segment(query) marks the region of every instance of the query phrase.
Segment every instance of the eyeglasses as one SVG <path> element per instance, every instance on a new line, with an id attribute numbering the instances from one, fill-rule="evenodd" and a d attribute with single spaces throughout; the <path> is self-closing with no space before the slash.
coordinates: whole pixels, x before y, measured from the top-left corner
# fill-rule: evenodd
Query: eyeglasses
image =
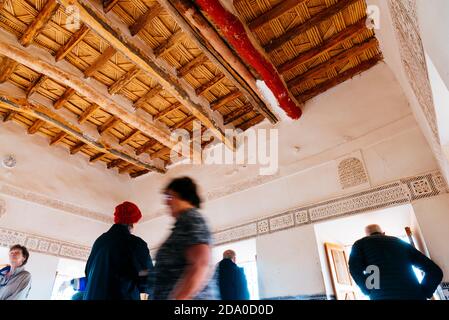
<path id="1" fill-rule="evenodd" d="M 163 196 L 164 200 L 173 200 L 174 196 L 169 194 L 164 193 Z"/>

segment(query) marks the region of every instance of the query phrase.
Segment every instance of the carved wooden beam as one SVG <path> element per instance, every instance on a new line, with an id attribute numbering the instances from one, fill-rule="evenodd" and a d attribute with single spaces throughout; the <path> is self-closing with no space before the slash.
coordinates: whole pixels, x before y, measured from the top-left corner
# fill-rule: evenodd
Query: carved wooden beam
<path id="1" fill-rule="evenodd" d="M 73 155 L 77 153 L 86 146 L 88 145 L 85 142 L 81 141 L 79 142 L 75 145 L 70 148 L 70 152 L 72 156 Z"/>
<path id="2" fill-rule="evenodd" d="M 198 47 L 211 62 L 218 67 L 223 74 L 232 82 L 235 87 L 243 93 L 250 103 L 252 103 L 259 112 L 267 117 L 271 123 L 275 124 L 278 120 L 277 116 L 267 107 L 268 102 L 261 96 L 256 84 L 256 80 L 254 76 L 243 62 L 240 57 L 235 54 L 223 40 L 218 32 L 202 14 L 196 8 L 192 1 L 186 0 L 158 0 L 170 14 L 180 27 Z M 187 70 L 182 73 L 178 76 L 185 76 Z M 194 62 L 192 68 L 197 66 Z M 190 68 L 189 65 L 186 69 Z"/>
<path id="3" fill-rule="evenodd" d="M 238 126 L 238 128 L 244 131 L 248 130 L 247 129 L 252 127 L 258 124 L 264 120 L 264 117 L 261 115 L 256 115 L 254 118 L 250 119 L 247 121 Z"/>
<path id="4" fill-rule="evenodd" d="M 136 35 L 149 24 L 150 24 L 153 19 L 154 19 L 162 12 L 163 8 L 161 7 L 159 3 L 157 3 L 151 7 L 147 12 L 140 16 L 136 21 L 130 28 L 130 32 L 132 36 Z"/>
<path id="5" fill-rule="evenodd" d="M 111 46 L 109 46 L 84 72 L 85 79 L 86 78 L 93 76 L 92 75 L 104 66 L 113 55 L 117 53 L 116 49 Z"/>
<path id="6" fill-rule="evenodd" d="M 278 67 L 279 72 L 284 73 L 293 68 L 297 66 L 305 63 L 331 50 L 345 42 L 350 39 L 354 38 L 368 29 L 366 27 L 366 18 L 363 18 L 356 23 L 349 26 L 340 32 L 332 36 L 328 39 L 324 41 L 321 45 L 312 48 L 300 54 L 296 57 L 284 63 Z"/>
<path id="7" fill-rule="evenodd" d="M 378 62 L 382 60 L 382 55 L 378 55 L 368 60 L 364 61 L 358 65 L 338 75 L 338 76 L 323 82 L 316 86 L 298 95 L 297 94 L 297 99 L 305 102 L 326 91 L 332 88 L 337 85 L 342 83 L 367 70 L 375 66 Z"/>
<path id="8" fill-rule="evenodd" d="M 96 112 L 101 107 L 94 103 L 93 103 L 83 111 L 83 112 L 79 117 L 78 122 L 81 124 L 88 120 L 90 116 Z"/>
<path id="9" fill-rule="evenodd" d="M 118 20 L 111 21 L 111 18 L 107 17 L 99 5 L 91 1 L 83 0 L 56 0 L 61 4 L 66 7 L 71 5 L 76 8 L 79 13 L 80 20 L 117 50 L 148 75 L 161 84 L 161 86 L 181 103 L 196 117 L 206 126 L 211 129 L 218 138 L 234 151 L 235 146 L 224 134 L 224 127 L 216 121 L 212 115 L 208 104 L 202 100 L 197 100 L 197 96 L 191 93 L 191 86 L 188 86 L 173 74 L 161 67 L 156 57 L 146 50 L 146 45 L 140 40 L 130 35 L 128 26 Z M 170 146 L 174 145 L 172 141 L 165 141 Z"/>
<path id="10" fill-rule="evenodd" d="M 121 174 L 126 173 L 133 169 L 134 168 L 136 167 L 132 164 L 130 164 L 126 165 L 126 166 L 119 169 L 119 173 Z"/>
<path id="11" fill-rule="evenodd" d="M 201 65 L 208 61 L 207 55 L 201 54 L 200 55 L 196 57 L 192 60 L 187 63 L 178 69 L 177 72 L 178 77 L 183 77 L 196 68 Z"/>
<path id="12" fill-rule="evenodd" d="M 209 91 L 210 90 L 217 84 L 222 80 L 224 79 L 224 75 L 222 74 L 220 74 L 216 76 L 208 82 L 202 85 L 198 88 L 196 89 L 196 93 L 197 95 L 201 95 Z"/>
<path id="13" fill-rule="evenodd" d="M 101 153 L 98 153 L 90 157 L 89 162 L 95 162 L 102 159 L 106 156 L 107 156 L 107 153 L 99 152 Z"/>
<path id="14" fill-rule="evenodd" d="M 118 158 L 113 160 L 107 164 L 107 168 L 110 169 L 114 168 L 123 164 L 127 162 L 122 159 Z"/>
<path id="15" fill-rule="evenodd" d="M 213 110 L 217 110 L 221 107 L 234 100 L 242 96 L 242 93 L 239 91 L 234 91 L 215 101 L 211 103 L 211 109 Z"/>
<path id="16" fill-rule="evenodd" d="M 309 0 L 283 0 L 277 5 L 272 8 L 268 11 L 259 16 L 250 22 L 248 24 L 249 29 L 254 32 L 255 31 L 271 21 L 279 17 L 288 11 L 301 4 Z"/>
<path id="17" fill-rule="evenodd" d="M 47 1 L 40 12 L 38 14 L 32 21 L 31 23 L 20 38 L 19 41 L 22 45 L 26 47 L 30 45 L 33 41 L 36 36 L 42 29 L 51 19 L 58 9 L 60 5 L 58 4 L 56 0 L 47 0 Z"/>
<path id="18" fill-rule="evenodd" d="M 14 111 L 11 110 L 9 111 L 5 114 L 3 118 L 3 122 L 8 122 L 8 121 L 12 120 L 17 113 L 18 112 Z"/>
<path id="19" fill-rule="evenodd" d="M 195 119 L 196 118 L 192 116 L 188 116 L 190 117 L 187 117 L 174 125 L 171 129 L 178 129 L 183 127 L 189 123 L 190 122 L 194 121 Z"/>
<path id="20" fill-rule="evenodd" d="M 0 67 L 0 83 L 3 83 L 7 81 L 14 72 L 16 68 L 19 64 L 14 60 L 4 57 L 2 61 L 1 60 L 2 65 Z"/>
<path id="21" fill-rule="evenodd" d="M 62 131 L 56 135 L 51 139 L 50 144 L 50 145 L 54 145 L 60 142 L 66 137 L 69 135 L 66 132 Z"/>
<path id="22" fill-rule="evenodd" d="M 122 89 L 134 79 L 138 75 L 140 71 L 137 67 L 133 67 L 112 85 L 108 90 L 110 94 L 114 94 L 118 92 Z"/>
<path id="23" fill-rule="evenodd" d="M 142 108 L 144 104 L 160 93 L 163 90 L 161 86 L 160 85 L 156 85 L 156 86 L 152 88 L 143 96 L 138 99 L 134 104 L 134 108 L 137 109 Z"/>
<path id="24" fill-rule="evenodd" d="M 285 33 L 278 37 L 271 40 L 264 48 L 268 53 L 270 53 L 277 49 L 287 42 L 292 40 L 314 27 L 318 25 L 322 22 L 329 19 L 339 12 L 360 0 L 339 0 L 337 3 L 321 11 L 312 17 L 304 23 L 294 27 L 290 29 Z"/>
<path id="25" fill-rule="evenodd" d="M 117 125 L 120 121 L 120 119 L 114 116 L 112 116 L 103 124 L 99 127 L 98 128 L 98 132 L 101 134 L 103 134 L 113 129 L 115 125 Z"/>
<path id="26" fill-rule="evenodd" d="M 172 112 L 179 109 L 182 105 L 179 103 L 176 103 L 172 104 L 168 107 L 161 111 L 157 114 L 154 117 L 155 120 L 158 120 Z"/>
<path id="27" fill-rule="evenodd" d="M 45 121 L 40 119 L 38 119 L 27 129 L 28 134 L 34 134 L 39 131 L 39 130 L 45 123 Z"/>
<path id="28" fill-rule="evenodd" d="M 63 107 L 75 93 L 75 90 L 72 88 L 68 88 L 63 94 L 54 104 L 54 108 L 58 110 L 59 109 Z"/>
<path id="29" fill-rule="evenodd" d="M 156 48 L 154 49 L 154 53 L 156 57 L 162 56 L 163 55 L 167 53 L 171 50 L 175 48 L 175 47 L 181 40 L 181 39 L 185 37 L 185 34 L 181 31 L 183 30 L 179 30 L 173 34 Z"/>
<path id="30" fill-rule="evenodd" d="M 251 105 L 247 104 L 235 110 L 224 116 L 224 124 L 226 125 L 232 123 L 238 119 L 242 116 L 250 112 L 254 109 Z"/>
<path id="31" fill-rule="evenodd" d="M 153 140 L 155 139 L 151 139 L 148 141 L 140 147 L 136 149 L 136 155 L 139 155 L 148 151 L 155 145 L 157 144 L 157 141 Z"/>
<path id="32" fill-rule="evenodd" d="M 33 125 L 28 129 L 28 133 L 31 134 L 36 133 L 46 122 L 55 127 L 81 141 L 71 148 L 71 153 L 75 154 L 87 145 L 101 153 L 107 153 L 124 160 L 134 166 L 142 169 L 165 173 L 165 169 L 157 167 L 150 163 L 141 160 L 128 154 L 124 151 L 109 147 L 101 142 L 85 134 L 78 128 L 68 122 L 63 118 L 49 109 L 43 106 L 29 103 L 24 99 L 19 99 L 11 97 L 0 91 L 0 105 L 5 108 L 18 112 L 22 112 L 37 118 Z"/>
<path id="33" fill-rule="evenodd" d="M 325 74 L 330 70 L 338 66 L 342 63 L 348 60 L 361 54 L 366 50 L 374 48 L 378 46 L 378 42 L 376 38 L 373 37 L 360 44 L 356 45 L 353 47 L 333 57 L 329 60 L 323 63 L 322 63 L 289 81 L 288 80 L 288 85 L 290 88 L 294 88 L 298 86 L 302 83 L 309 80 L 318 75 Z"/>
<path id="34" fill-rule="evenodd" d="M 118 0 L 103 0 L 103 8 L 105 12 L 108 12 L 113 9 L 113 7 L 120 1 Z"/>
<path id="35" fill-rule="evenodd" d="M 42 74 L 40 76 L 35 79 L 31 85 L 27 88 L 26 93 L 27 98 L 28 98 L 39 89 L 42 84 L 48 79 L 48 77 Z"/>
<path id="36" fill-rule="evenodd" d="M 140 170 L 142 171 L 133 172 L 135 173 L 130 173 L 130 177 L 132 178 L 136 178 L 138 177 L 146 174 L 150 172 L 147 170 Z"/>
<path id="37" fill-rule="evenodd" d="M 32 69 L 36 72 L 44 74 L 53 80 L 61 84 L 74 89 L 79 94 L 94 102 L 107 112 L 119 118 L 125 123 L 139 130 L 147 136 L 155 138 L 163 144 L 169 147 L 173 147 L 174 143 L 170 138 L 170 132 L 159 124 L 151 121 L 146 120 L 131 112 L 129 106 L 125 106 L 121 103 L 111 99 L 110 95 L 103 93 L 106 91 L 106 87 L 94 81 L 89 81 L 82 78 L 78 69 L 64 61 L 60 61 L 57 67 L 54 63 L 54 59 L 48 52 L 34 47 L 32 49 L 24 49 L 18 45 L 14 36 L 5 32 L 0 29 L 0 34 L 2 38 L 0 45 L 0 54 L 8 57 Z"/>
<path id="38" fill-rule="evenodd" d="M 125 145 L 126 144 L 134 138 L 139 134 L 139 130 L 135 129 L 133 129 L 130 133 L 119 141 L 120 146 L 121 145 Z"/>
<path id="39" fill-rule="evenodd" d="M 84 37 L 88 34 L 89 30 L 89 29 L 86 25 L 82 25 L 79 30 L 76 31 L 64 45 L 60 47 L 55 56 L 55 60 L 58 61 L 64 59 L 67 54 L 71 52 L 71 51 L 76 45 L 82 41 Z"/>

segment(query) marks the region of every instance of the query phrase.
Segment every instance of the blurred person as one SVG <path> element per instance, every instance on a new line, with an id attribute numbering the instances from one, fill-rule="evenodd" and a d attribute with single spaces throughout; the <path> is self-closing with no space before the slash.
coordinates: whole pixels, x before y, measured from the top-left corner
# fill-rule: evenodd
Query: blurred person
<path id="1" fill-rule="evenodd" d="M 183 177 L 172 180 L 163 191 L 166 204 L 170 210 L 171 216 L 176 220 L 171 233 L 159 249 L 156 257 L 154 298 L 160 300 L 172 299 L 179 300 L 209 300 L 217 298 L 216 284 L 212 281 L 213 272 L 211 254 L 211 248 L 212 242 L 211 233 L 203 217 L 199 212 L 201 201 L 197 191 L 197 187 L 193 180 L 187 177 Z"/>
<path id="2" fill-rule="evenodd" d="M 141 212 L 137 206 L 130 202 L 124 202 L 116 207 L 114 215 L 114 225 L 97 239 L 94 244 L 86 265 L 85 272 L 87 280 L 86 290 L 84 296 L 84 300 L 140 300 L 140 293 L 150 293 L 151 287 L 153 265 L 147 244 L 144 240 L 131 234 L 134 228 L 134 224 L 140 220 L 142 216 Z"/>
<path id="3" fill-rule="evenodd" d="M 374 224 L 366 227 L 365 232 L 367 236 L 359 240 L 353 245 L 349 261 L 349 269 L 352 276 L 355 281 L 365 295 L 369 296 L 370 300 L 423 300 L 430 299 L 441 281 L 443 276 L 442 270 L 431 260 L 419 251 L 409 244 L 396 237 L 388 236 L 384 233 L 379 225 Z M 374 266 L 379 269 L 378 280 L 378 287 L 375 289 L 372 282 L 368 287 L 367 283 L 372 277 L 377 275 L 365 272 L 369 266 Z M 413 270 L 413 266 L 424 272 L 424 278 L 420 284 Z"/>
<path id="4" fill-rule="evenodd" d="M 26 247 L 16 244 L 9 249 L 9 265 L 7 265 L 0 270 L 0 300 L 24 300 L 28 297 L 31 287 L 31 274 L 25 270 L 25 266 L 29 258 L 29 253 Z"/>
<path id="5" fill-rule="evenodd" d="M 226 250 L 223 254 L 223 259 L 219 263 L 217 267 L 217 273 L 218 283 L 220 294 L 222 300 L 249 300 L 249 294 L 246 276 L 243 268 L 237 266 L 236 261 L 236 253 L 232 250 Z"/>

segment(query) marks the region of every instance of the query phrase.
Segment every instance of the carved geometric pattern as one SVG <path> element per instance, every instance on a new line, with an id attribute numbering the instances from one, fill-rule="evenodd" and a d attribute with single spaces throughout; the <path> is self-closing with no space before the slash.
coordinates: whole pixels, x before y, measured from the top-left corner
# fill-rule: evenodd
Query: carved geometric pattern
<path id="1" fill-rule="evenodd" d="M 229 229 L 214 233 L 214 240 L 215 244 L 221 244 L 234 241 L 237 239 L 240 240 L 256 236 L 257 234 L 257 226 L 255 222 L 248 224 Z M 155 250 L 154 248 L 151 250 Z"/>
<path id="2" fill-rule="evenodd" d="M 420 34 L 416 8 L 416 0 L 389 0 L 388 2 L 391 12 L 393 23 L 399 43 L 401 57 L 408 80 L 411 86 L 429 125 L 433 134 L 433 140 L 440 145 L 432 94 L 428 76 L 427 64 Z"/>
<path id="3" fill-rule="evenodd" d="M 58 200 L 50 198 L 46 196 L 22 189 L 8 185 L 2 185 L 0 188 L 0 193 L 17 198 L 23 200 L 41 205 L 72 214 L 80 216 L 98 221 L 109 224 L 113 224 L 113 218 L 97 212 L 81 207 L 68 203 Z M 1 216 L 1 209 L 2 205 L 0 201 L 0 218 Z"/>
<path id="4" fill-rule="evenodd" d="M 270 226 L 270 230 L 273 231 L 279 230 L 287 228 L 294 226 L 295 222 L 293 217 L 293 213 L 289 213 L 284 215 L 275 217 L 270 219 L 269 222 Z"/>
<path id="5" fill-rule="evenodd" d="M 367 183 L 368 181 L 367 175 L 364 167 L 362 161 L 354 157 L 353 157 L 342 160 L 338 165 L 338 174 L 341 185 L 343 189 L 347 189 L 353 187 Z"/>
<path id="6" fill-rule="evenodd" d="M 262 234 L 270 232 L 268 219 L 267 219 L 264 220 L 258 221 L 257 225 L 258 229 L 258 234 Z"/>
<path id="7" fill-rule="evenodd" d="M 5 216 L 6 210 L 6 204 L 5 200 L 1 199 L 0 200 L 0 219 L 4 214 Z"/>
<path id="8" fill-rule="evenodd" d="M 432 178 L 434 184 L 439 193 L 447 193 L 449 190 L 448 186 L 444 177 L 442 174 L 437 174 L 439 175 L 433 175 Z"/>
<path id="9" fill-rule="evenodd" d="M 434 196 L 441 193 L 434 184 L 434 179 L 431 177 L 435 175 L 428 174 L 428 175 L 419 176 L 412 178 L 400 180 L 407 185 L 410 191 L 411 198 L 412 202 L 414 200 L 422 199 L 421 198 Z"/>
<path id="10" fill-rule="evenodd" d="M 7 247 L 17 244 L 25 245 L 30 251 L 38 252 L 51 255 L 85 261 L 88 257 L 90 252 L 90 247 L 83 246 L 69 243 L 32 234 L 1 228 L 0 229 L 0 246 Z"/>
<path id="11" fill-rule="evenodd" d="M 296 225 L 300 225 L 305 224 L 309 222 L 308 211 L 306 210 L 295 210 L 295 221 Z"/>
<path id="12" fill-rule="evenodd" d="M 449 192 L 447 187 L 441 187 L 446 185 L 440 172 L 433 172 L 431 173 L 402 179 L 398 181 L 388 184 L 334 199 L 285 211 L 272 216 L 214 233 L 215 241 L 216 245 L 229 242 L 233 242 L 283 230 L 297 227 L 304 224 L 350 215 L 366 212 L 412 202 L 417 199 L 433 197 L 439 194 L 444 194 Z M 436 187 L 435 181 L 440 181 L 440 187 Z"/>

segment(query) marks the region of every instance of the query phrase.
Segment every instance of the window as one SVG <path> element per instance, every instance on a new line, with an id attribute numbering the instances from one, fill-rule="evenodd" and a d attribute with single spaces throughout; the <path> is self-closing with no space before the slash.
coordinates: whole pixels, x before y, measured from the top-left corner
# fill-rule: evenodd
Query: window
<path id="1" fill-rule="evenodd" d="M 52 294 L 51 299 L 54 300 L 72 300 L 73 295 L 78 292 L 74 290 L 71 285 L 68 285 L 72 279 L 84 277 L 85 262 L 74 260 L 61 258 L 58 263 Z"/>

